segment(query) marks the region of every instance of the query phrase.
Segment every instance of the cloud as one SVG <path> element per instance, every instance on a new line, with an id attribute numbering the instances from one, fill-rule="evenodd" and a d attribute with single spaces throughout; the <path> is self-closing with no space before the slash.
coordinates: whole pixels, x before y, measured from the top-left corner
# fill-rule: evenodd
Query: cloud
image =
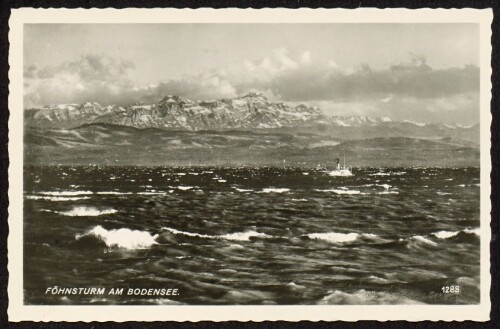
<path id="1" fill-rule="evenodd" d="M 323 61 L 313 60 L 313 54 L 308 50 L 293 54 L 284 48 L 277 48 L 262 58 L 243 60 L 239 71 L 227 72 L 221 69 L 208 70 L 195 75 L 187 75 L 177 79 L 169 79 L 144 86 L 135 86 L 128 74 L 137 67 L 130 61 L 97 54 L 90 54 L 59 65 L 40 68 L 34 65 L 24 67 L 25 87 L 25 108 L 62 103 L 79 103 L 94 101 L 104 104 L 128 105 L 139 102 L 150 103 L 159 102 L 165 95 L 172 94 L 195 100 L 230 98 L 245 94 L 250 91 L 261 91 L 272 100 L 288 102 L 296 104 L 303 103 L 321 108 L 328 114 L 352 114 L 376 116 L 390 116 L 396 119 L 452 121 L 477 122 L 479 117 L 479 67 L 471 65 L 462 67 L 435 69 L 428 65 L 424 57 L 411 54 L 408 60 L 382 68 L 376 68 L 363 64 L 353 67 L 343 67 L 332 58 Z"/>
<path id="2" fill-rule="evenodd" d="M 25 108 L 44 106 L 52 104 L 71 103 L 81 103 L 89 101 L 93 101 L 104 104 L 130 105 L 139 102 L 151 103 L 160 101 L 166 94 L 172 94 L 194 99 L 211 99 L 237 96 L 236 90 L 228 79 L 223 71 L 207 71 L 194 76 L 186 76 L 181 79 L 161 82 L 137 88 L 128 77 L 128 71 L 134 69 L 135 65 L 129 61 L 122 59 L 115 59 L 105 55 L 90 54 L 73 61 L 64 63 L 58 66 L 39 68 L 33 65 L 24 68 L 25 85 L 24 94 Z"/>
<path id="3" fill-rule="evenodd" d="M 479 68 L 471 65 L 459 68 L 434 69 L 427 65 L 424 56 L 414 56 L 410 61 L 401 63 L 382 69 L 375 69 L 365 64 L 360 65 L 354 68 L 340 68 L 333 59 L 323 63 L 311 63 L 310 58 L 310 53 L 306 52 L 299 56 L 299 61 L 290 58 L 288 53 L 283 50 L 277 50 L 274 58 L 251 62 L 247 61 L 246 67 L 259 75 L 235 85 L 240 91 L 250 87 L 270 90 L 285 101 L 315 101 L 324 100 L 347 101 L 370 100 L 387 97 L 392 94 L 406 97 L 425 98 L 430 99 L 444 97 L 469 92 L 479 92 Z"/>
<path id="4" fill-rule="evenodd" d="M 175 80 L 170 80 L 165 82 L 161 82 L 157 85 L 137 92 L 137 96 L 138 100 L 148 103 L 155 102 L 162 99 L 164 96 L 169 94 L 181 96 L 189 99 L 198 100 L 216 99 L 225 98 L 230 98 L 238 96 L 235 89 L 223 72 L 217 71 L 210 72 L 206 72 L 193 76 L 186 76 L 181 79 Z"/>
<path id="5" fill-rule="evenodd" d="M 315 106 L 322 109 L 328 115 L 363 115 L 373 117 L 379 117 L 386 116 L 398 121 L 409 120 L 429 123 L 436 122 L 454 122 L 469 125 L 477 123 L 479 118 L 479 93 L 469 92 L 462 94 L 458 94 L 450 96 L 428 99 L 422 99 L 411 97 L 394 96 L 372 101 L 357 100 L 339 101 L 312 101 L 308 103 L 311 106 Z M 295 105 L 301 102 L 294 102 Z"/>
<path id="6" fill-rule="evenodd" d="M 42 68 L 32 65 L 24 68 L 25 87 L 24 94 L 25 107 L 39 106 L 58 103 L 79 103 L 89 101 L 98 101 L 103 103 L 118 102 L 125 100 L 129 102 L 130 98 L 123 99 L 123 92 L 132 89 L 132 83 L 127 77 L 127 71 L 135 67 L 132 62 L 122 59 L 115 59 L 105 55 L 91 54 L 80 57 L 78 60 L 63 63 L 58 66 L 50 66 Z"/>

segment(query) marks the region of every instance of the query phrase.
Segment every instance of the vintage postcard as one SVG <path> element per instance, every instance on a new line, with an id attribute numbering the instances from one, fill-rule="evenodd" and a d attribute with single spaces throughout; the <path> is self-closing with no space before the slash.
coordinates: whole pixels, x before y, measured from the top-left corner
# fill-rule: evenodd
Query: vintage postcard
<path id="1" fill-rule="evenodd" d="M 122 9 L 23 9 L 14 9 L 10 18 L 9 125 L 9 320 L 14 321 L 121 321 L 406 320 L 487 321 L 490 313 L 490 188 L 491 10 L 323 9 Z"/>

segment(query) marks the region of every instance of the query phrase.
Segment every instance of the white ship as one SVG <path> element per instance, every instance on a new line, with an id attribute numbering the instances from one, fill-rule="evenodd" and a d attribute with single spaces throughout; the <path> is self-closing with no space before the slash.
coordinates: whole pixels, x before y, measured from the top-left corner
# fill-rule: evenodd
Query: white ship
<path id="1" fill-rule="evenodd" d="M 338 157 L 336 160 L 336 168 L 328 172 L 328 175 L 331 176 L 353 176 L 352 171 L 351 173 L 351 168 L 347 167 L 345 163 L 345 154 L 344 156 L 344 160 L 343 165 L 340 164 L 340 160 Z"/>

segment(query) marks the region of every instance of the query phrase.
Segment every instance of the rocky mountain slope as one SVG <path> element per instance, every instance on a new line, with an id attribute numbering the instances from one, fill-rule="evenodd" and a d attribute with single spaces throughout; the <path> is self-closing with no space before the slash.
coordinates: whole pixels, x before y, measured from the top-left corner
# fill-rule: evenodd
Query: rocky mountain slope
<path id="1" fill-rule="evenodd" d="M 365 116 L 326 116 L 318 109 L 301 105 L 294 107 L 281 103 L 273 103 L 260 94 L 251 93 L 239 98 L 195 102 L 175 96 L 167 96 L 157 104 L 126 106 L 105 106 L 95 103 L 61 105 L 25 110 L 25 148 L 26 164 L 95 164 L 118 165 L 216 165 L 227 164 L 250 165 L 279 165 L 288 164 L 312 166 L 330 163 L 339 153 L 346 154 L 357 166 L 372 165 L 477 165 L 479 157 L 479 124 L 469 128 L 446 124 L 424 124 L 416 122 L 396 122 L 386 118 L 373 119 Z"/>
<path id="2" fill-rule="evenodd" d="M 113 106 L 103 106 L 97 103 L 73 104 L 50 106 L 38 109 L 30 109 L 25 111 L 25 121 L 30 127 L 47 128 L 70 128 L 89 123 L 104 123 L 141 128 L 180 128 L 190 130 L 247 128 L 265 128 L 288 127 L 311 122 L 326 122 L 326 118 L 319 109 L 301 105 L 294 107 L 281 103 L 272 103 L 265 96 L 255 93 L 251 93 L 239 98 L 196 102 L 176 96 L 166 96 L 158 104 L 140 105 L 134 105 L 125 107 Z"/>
<path id="3" fill-rule="evenodd" d="M 325 125 L 335 127 L 371 127 L 379 125 L 390 127 L 397 123 L 405 125 L 404 129 L 414 129 L 423 128 L 428 130 L 436 127 L 417 122 L 406 121 L 394 123 L 389 117 L 373 118 L 365 116 L 325 116 L 320 109 L 303 105 L 293 107 L 283 103 L 274 103 L 268 100 L 264 95 L 257 93 L 250 93 L 239 98 L 196 102 L 176 96 L 169 95 L 163 98 L 159 103 L 146 105 L 142 104 L 123 107 L 112 105 L 104 106 L 98 103 L 92 102 L 81 104 L 63 104 L 25 110 L 25 121 L 28 126 L 40 128 L 71 128 L 90 123 L 104 123 L 141 128 L 178 128 L 190 130 L 251 128 L 270 128 L 295 127 L 299 125 L 305 127 L 314 127 L 318 125 Z M 438 129 L 449 129 L 454 130 L 462 127 L 454 125 L 441 125 Z"/>

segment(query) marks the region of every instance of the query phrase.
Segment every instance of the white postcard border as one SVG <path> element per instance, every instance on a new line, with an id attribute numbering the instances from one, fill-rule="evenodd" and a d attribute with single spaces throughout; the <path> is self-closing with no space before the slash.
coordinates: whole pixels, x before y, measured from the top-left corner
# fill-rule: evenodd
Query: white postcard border
<path id="1" fill-rule="evenodd" d="M 83 9 L 44 9 L 23 8 L 13 9 L 9 23 L 10 28 L 9 39 L 10 44 L 9 61 L 9 108 L 10 112 L 9 127 L 9 216 L 8 259 L 9 281 L 8 290 L 9 302 L 8 315 L 10 321 L 215 321 L 256 321 L 275 320 L 298 321 L 302 320 L 317 321 L 397 320 L 418 321 L 427 320 L 462 321 L 467 320 L 488 321 L 490 312 L 490 258 L 489 247 L 491 236 L 490 225 L 491 195 L 490 176 L 491 169 L 490 150 L 491 146 L 490 135 L 491 115 L 490 111 L 491 89 L 491 32 L 492 10 L 464 9 L 303 9 Z M 23 304 L 23 80 L 23 24 L 30 23 L 196 23 L 204 23 L 424 23 L 476 23 L 480 25 L 480 134 L 481 138 L 480 163 L 481 194 L 480 199 L 481 273 L 480 304 L 476 305 L 329 305 L 285 306 L 266 305 L 258 306 L 126 306 L 120 305 L 98 306 L 36 306 Z"/>

